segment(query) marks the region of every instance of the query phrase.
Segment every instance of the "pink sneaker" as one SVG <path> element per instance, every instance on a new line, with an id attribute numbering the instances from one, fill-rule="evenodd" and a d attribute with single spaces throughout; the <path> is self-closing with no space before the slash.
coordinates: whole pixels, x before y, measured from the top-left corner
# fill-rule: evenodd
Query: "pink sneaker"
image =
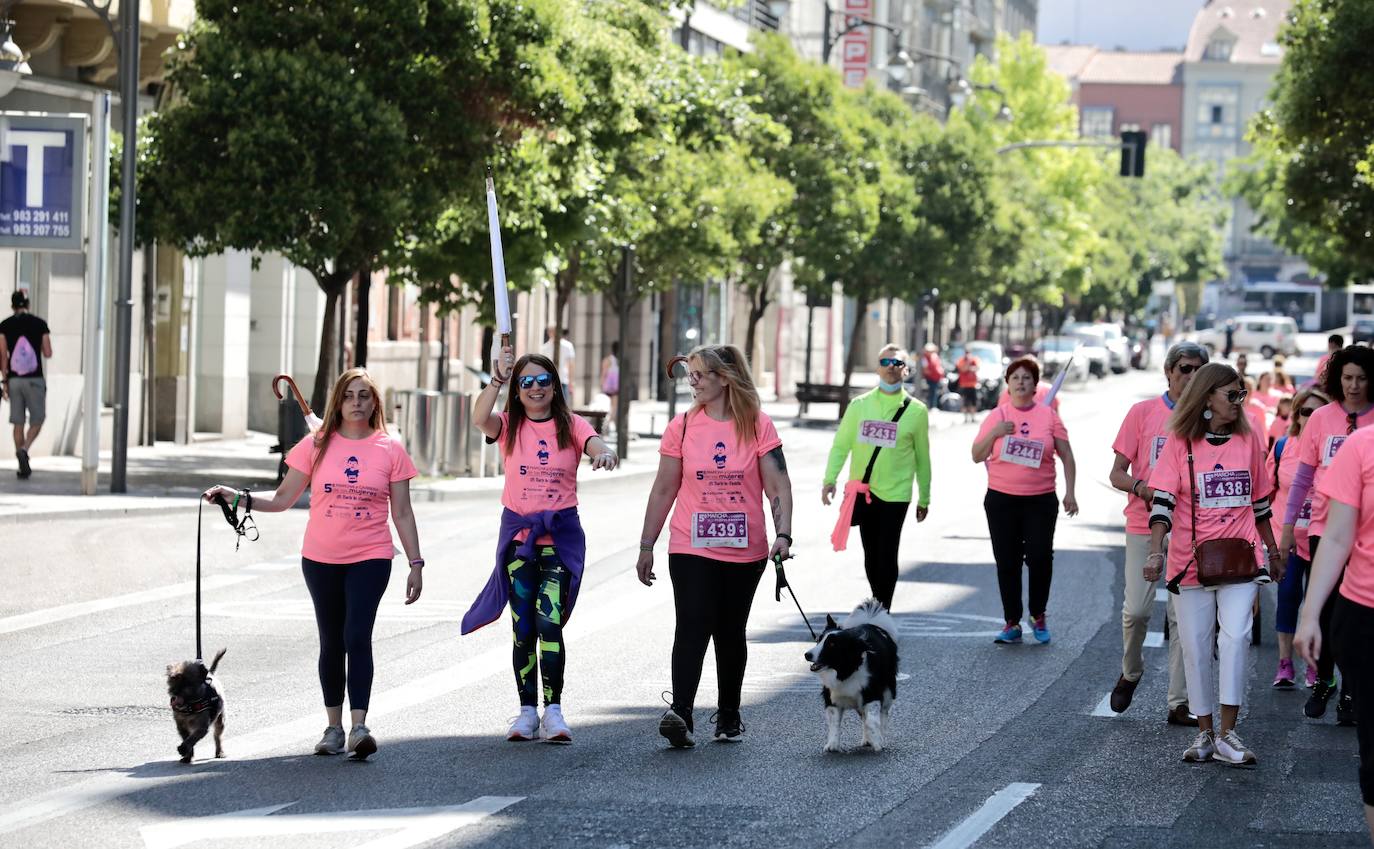
<path id="1" fill-rule="evenodd" d="M 1272 685 L 1274 688 L 1289 689 L 1293 687 L 1296 675 L 1294 665 L 1291 659 L 1281 659 L 1278 663 L 1277 671 Z"/>
<path id="2" fill-rule="evenodd" d="M 1304 685 L 1308 690 L 1315 686 L 1317 679 L 1316 667 L 1308 665 L 1305 671 Z"/>

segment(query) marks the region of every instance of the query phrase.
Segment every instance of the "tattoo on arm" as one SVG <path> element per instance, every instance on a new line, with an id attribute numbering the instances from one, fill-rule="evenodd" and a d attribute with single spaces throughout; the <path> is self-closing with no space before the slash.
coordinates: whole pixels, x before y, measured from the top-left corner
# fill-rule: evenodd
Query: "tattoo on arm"
<path id="1" fill-rule="evenodd" d="M 781 516 L 780 497 L 774 496 L 771 500 L 771 508 L 775 529 L 780 527 Z"/>
<path id="2" fill-rule="evenodd" d="M 785 457 L 782 446 L 778 446 L 768 452 L 768 456 L 774 459 L 780 472 L 787 474 L 787 467 Z"/>

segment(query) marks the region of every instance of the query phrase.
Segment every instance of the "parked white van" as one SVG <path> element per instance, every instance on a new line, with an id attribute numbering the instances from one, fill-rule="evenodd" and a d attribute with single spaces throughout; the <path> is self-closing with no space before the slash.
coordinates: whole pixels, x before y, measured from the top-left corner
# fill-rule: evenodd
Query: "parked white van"
<path id="1" fill-rule="evenodd" d="M 1288 316 L 1248 314 L 1235 316 L 1232 320 L 1235 327 L 1232 346 L 1234 352 L 1258 352 L 1266 359 L 1277 353 L 1295 356 L 1298 352 L 1297 341 L 1298 329 L 1295 320 Z M 1223 352 L 1226 346 L 1225 323 L 1221 322 L 1217 326 L 1198 332 L 1198 343 L 1205 345 L 1211 353 Z"/>

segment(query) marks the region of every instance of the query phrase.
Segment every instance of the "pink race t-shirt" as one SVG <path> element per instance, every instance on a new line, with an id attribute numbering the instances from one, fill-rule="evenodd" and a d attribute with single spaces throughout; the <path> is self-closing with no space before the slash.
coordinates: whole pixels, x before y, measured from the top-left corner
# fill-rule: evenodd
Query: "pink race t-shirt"
<path id="1" fill-rule="evenodd" d="M 1192 443 L 1195 478 L 1189 481 L 1187 441 L 1172 433 L 1162 450 L 1149 483 L 1151 488 L 1173 494 L 1175 498 L 1167 563 L 1171 580 L 1187 567 L 1189 572 L 1181 584 L 1198 586 L 1191 548 L 1196 513 L 1196 542 L 1224 538 L 1241 538 L 1255 543 L 1257 563 L 1263 554 L 1253 510 L 1254 500 L 1271 496 L 1273 492 L 1273 470 L 1265 470 L 1263 436 L 1252 433 L 1236 433 L 1219 447 L 1200 439 Z"/>
<path id="2" fill-rule="evenodd" d="M 1285 435 L 1291 422 L 1291 418 L 1280 417 L 1276 415 L 1268 430 L 1267 435 L 1270 440 L 1277 440 Z M 1294 446 L 1297 447 L 1297 440 L 1294 440 Z"/>
<path id="3" fill-rule="evenodd" d="M 1131 407 L 1123 421 L 1112 447 L 1114 451 L 1128 459 L 1132 477 L 1147 481 L 1167 440 L 1166 424 L 1173 411 L 1163 395 L 1136 403 Z M 1124 512 L 1126 520 L 1126 532 L 1130 534 L 1148 534 L 1149 505 L 1140 498 L 1129 494 Z"/>
<path id="4" fill-rule="evenodd" d="M 394 552 L 388 521 L 390 484 L 415 477 L 418 472 L 401 443 L 381 429 L 364 439 L 349 439 L 335 432 L 316 469 L 313 462 L 317 452 L 312 434 L 301 440 L 287 455 L 286 466 L 310 475 L 310 513 L 305 532 L 302 556 L 322 563 L 347 564 L 373 559 L 392 559 Z"/>
<path id="5" fill-rule="evenodd" d="M 763 506 L 763 482 L 759 459 L 782 443 L 770 418 L 760 410 L 756 422 L 756 439 L 740 444 L 732 421 L 716 421 L 696 407 L 672 420 L 665 431 L 659 453 L 682 460 L 682 476 L 670 525 L 669 553 L 695 555 L 728 562 L 754 562 L 766 559 L 769 549 Z"/>
<path id="6" fill-rule="evenodd" d="M 1325 527 L 1326 515 L 1326 497 L 1320 492 L 1320 485 L 1329 467 L 1349 435 L 1348 415 L 1340 403 L 1330 403 L 1316 410 L 1310 417 L 1302 432 L 1300 461 L 1314 467 L 1312 487 L 1312 519 L 1309 531 L 1311 536 L 1320 537 Z M 1362 428 L 1374 423 L 1374 406 L 1356 419 L 1356 428 Z"/>
<path id="7" fill-rule="evenodd" d="M 1262 436 L 1267 434 L 1269 426 L 1266 408 L 1257 402 L 1249 401 L 1243 406 L 1252 430 Z M 1267 445 L 1267 437 L 1263 442 Z"/>
<path id="8" fill-rule="evenodd" d="M 1272 502 L 1276 515 L 1281 518 L 1299 466 L 1300 437 L 1289 437 L 1285 443 L 1283 453 L 1278 463 L 1278 485 Z M 1295 523 L 1294 534 L 1296 549 L 1299 557 L 1305 560 L 1311 560 L 1309 530 L 1312 513 L 1312 493 L 1310 492 Z M 1275 466 L 1273 455 L 1277 447 L 1277 442 L 1266 458 L 1266 467 L 1272 472 Z"/>
<path id="9" fill-rule="evenodd" d="M 1353 602 L 1369 607 L 1374 607 L 1374 429 L 1363 429 L 1350 436 L 1329 468 L 1319 489 L 1324 500 L 1335 500 L 1356 509 L 1357 515 L 1353 545 L 1340 590 L 1343 596 Z"/>
<path id="10" fill-rule="evenodd" d="M 1057 413 L 1050 408 L 1038 403 L 1025 411 L 1010 405 L 1000 406 L 985 418 L 975 440 L 983 440 L 1002 421 L 1011 421 L 1016 427 L 1014 435 L 996 438 L 992 446 L 992 451 L 986 462 L 989 489 L 1012 495 L 1036 495 L 1055 492 L 1055 439 L 1068 439 L 1066 428 Z"/>
<path id="11" fill-rule="evenodd" d="M 506 455 L 504 437 L 510 414 L 504 411 L 500 414 L 502 429 L 496 440 L 504 456 L 505 478 L 501 504 L 521 515 L 557 510 L 577 505 L 576 477 L 582 455 L 589 440 L 597 435 L 595 429 L 583 418 L 574 414 L 571 418 L 572 445 L 564 449 L 558 447 L 556 424 L 552 418 L 541 421 L 526 419 L 520 426 L 513 451 Z M 554 544 L 550 534 L 535 541 L 541 545 Z M 515 540 L 522 543 L 528 536 L 528 531 L 520 531 Z"/>

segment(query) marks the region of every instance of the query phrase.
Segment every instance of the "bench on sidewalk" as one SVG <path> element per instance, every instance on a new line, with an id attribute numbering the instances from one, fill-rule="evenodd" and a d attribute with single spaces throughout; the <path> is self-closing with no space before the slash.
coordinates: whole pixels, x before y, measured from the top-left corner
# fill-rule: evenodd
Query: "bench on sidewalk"
<path id="1" fill-rule="evenodd" d="M 575 409 L 571 411 L 576 415 L 580 416 L 588 421 L 599 435 L 605 435 L 604 425 L 609 412 L 605 410 Z"/>
<path id="2" fill-rule="evenodd" d="M 810 403 L 836 403 L 840 405 L 842 411 L 849 401 L 866 391 L 863 387 L 851 386 L 847 388 L 841 385 L 803 382 L 797 384 L 795 396 L 800 405 L 799 415 L 805 414 Z"/>

